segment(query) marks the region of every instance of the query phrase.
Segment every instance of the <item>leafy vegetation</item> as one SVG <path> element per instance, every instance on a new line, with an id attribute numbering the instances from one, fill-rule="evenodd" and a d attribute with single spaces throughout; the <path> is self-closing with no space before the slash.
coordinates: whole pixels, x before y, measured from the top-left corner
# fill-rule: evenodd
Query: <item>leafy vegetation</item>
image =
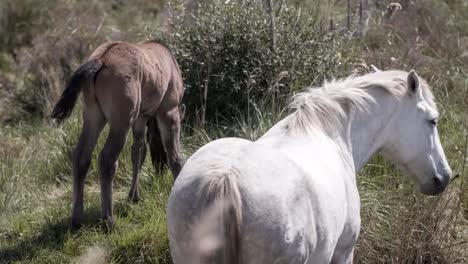
<path id="1" fill-rule="evenodd" d="M 244 5 L 234 4 L 212 4 L 202 5 L 190 15 L 176 14 L 171 19 L 168 30 L 171 32 L 166 38 L 177 58 L 182 69 L 186 85 L 185 101 L 189 112 L 195 113 L 198 122 L 205 120 L 212 123 L 218 123 L 224 121 L 233 122 L 233 116 L 237 116 L 251 105 L 266 98 L 282 102 L 293 92 L 309 85 L 318 85 L 326 78 L 330 78 L 342 72 L 346 64 L 339 50 L 344 47 L 342 39 L 332 32 L 325 30 L 321 22 L 315 14 L 303 14 L 300 8 L 290 7 L 278 11 L 276 19 L 276 47 L 272 49 L 268 15 L 262 7 L 261 1 L 246 1 Z"/>
<path id="2" fill-rule="evenodd" d="M 319 6 L 298 0 L 287 4 L 275 0 L 277 46 L 272 50 L 268 15 L 259 1 L 208 1 L 202 5 L 140 0 L 131 2 L 116 0 L 82 2 L 75 0 L 49 0 L 39 3 L 31 0 L 5 0 L 0 3 L 0 172 L 0 263 L 143 263 L 171 263 L 166 228 L 165 205 L 173 182 L 169 172 L 155 175 L 148 158 L 142 170 L 142 201 L 137 204 L 127 203 L 126 196 L 131 182 L 130 141 L 121 155 L 114 188 L 114 199 L 117 230 L 109 235 L 102 234 L 98 220 L 100 207 L 96 156 L 103 145 L 104 132 L 93 155 L 93 162 L 86 183 L 86 226 L 75 234 L 68 231 L 71 196 L 71 173 L 70 154 L 77 140 L 81 124 L 79 110 L 61 127 L 51 127 L 44 118 L 55 101 L 70 74 L 96 46 L 105 41 L 121 39 L 129 40 L 158 39 L 170 46 L 182 67 L 186 88 L 185 102 L 188 106 L 182 139 L 186 157 L 210 141 L 224 136 L 236 136 L 254 140 L 285 115 L 284 107 L 291 94 L 309 85 L 319 85 L 325 79 L 367 71 L 371 63 L 380 68 L 416 69 L 433 87 L 442 116 L 440 122 L 441 139 L 453 171 L 461 175 L 441 197 L 427 197 L 416 193 L 410 183 L 380 157 L 375 157 L 360 174 L 358 181 L 362 204 L 362 228 L 355 256 L 355 263 L 468 263 L 468 194 L 466 190 L 468 102 L 468 4 L 462 0 L 401 0 L 402 8 L 388 20 L 385 13 L 387 1 L 365 1 L 369 12 L 368 29 L 364 35 L 355 38 L 346 28 L 346 1 L 317 1 Z M 358 19 L 353 5 L 353 21 Z"/>

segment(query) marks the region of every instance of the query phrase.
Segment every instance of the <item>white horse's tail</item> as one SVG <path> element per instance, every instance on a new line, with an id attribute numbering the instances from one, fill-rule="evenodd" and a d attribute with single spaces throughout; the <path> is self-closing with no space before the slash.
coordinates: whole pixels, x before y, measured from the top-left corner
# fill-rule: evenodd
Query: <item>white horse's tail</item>
<path id="1" fill-rule="evenodd" d="M 200 204 L 202 209 L 200 218 L 194 229 L 193 240 L 193 249 L 198 258 L 200 263 L 219 264 L 242 264 L 240 252 L 241 242 L 242 202 L 237 184 L 235 173 L 222 173 L 224 174 L 214 176 L 200 188 Z"/>

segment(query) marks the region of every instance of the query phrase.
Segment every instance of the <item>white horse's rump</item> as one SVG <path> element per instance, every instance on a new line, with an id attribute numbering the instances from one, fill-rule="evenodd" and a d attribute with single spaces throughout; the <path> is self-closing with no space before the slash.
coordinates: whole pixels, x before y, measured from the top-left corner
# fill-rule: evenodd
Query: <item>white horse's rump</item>
<path id="1" fill-rule="evenodd" d="M 437 113 L 432 95 L 426 83 L 418 78 L 414 72 L 386 71 L 329 83 L 320 88 L 312 89 L 296 96 L 292 106 L 295 111 L 272 128 L 256 142 L 233 138 L 217 140 L 206 145 L 196 152 L 186 163 L 175 183 L 169 199 L 167 212 L 171 253 L 175 263 L 351 263 L 355 244 L 360 230 L 360 202 L 356 182 L 356 173 L 362 168 L 372 155 L 379 151 L 407 173 L 423 193 L 434 194 L 442 192 L 450 180 L 451 172 L 440 144 L 436 126 Z"/>

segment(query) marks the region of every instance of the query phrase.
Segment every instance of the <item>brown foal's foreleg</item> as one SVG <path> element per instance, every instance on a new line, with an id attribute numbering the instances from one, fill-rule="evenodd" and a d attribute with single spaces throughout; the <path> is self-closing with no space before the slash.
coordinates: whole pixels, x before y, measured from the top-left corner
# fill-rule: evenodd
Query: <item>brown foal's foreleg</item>
<path id="1" fill-rule="evenodd" d="M 168 160 L 169 166 L 173 175 L 174 179 L 177 177 L 185 162 L 181 151 L 179 139 L 180 137 L 180 119 L 179 108 L 177 107 L 169 111 L 158 113 L 157 116 L 158 123 L 162 140 Z"/>
<path id="2" fill-rule="evenodd" d="M 113 127 L 111 126 L 108 137 L 99 157 L 100 184 L 101 190 L 101 195 L 102 217 L 106 225 L 106 230 L 110 230 L 113 226 L 114 221 L 113 216 L 112 198 L 113 180 L 118 164 L 118 157 L 124 146 L 129 127 Z"/>
<path id="3" fill-rule="evenodd" d="M 99 110 L 91 115 L 84 115 L 84 120 L 81 134 L 78 143 L 73 152 L 73 186 L 72 203 L 71 226 L 73 230 L 77 229 L 81 223 L 83 217 L 84 209 L 83 199 L 84 191 L 84 182 L 91 163 L 92 153 L 101 132 L 105 124 L 105 120 Z"/>
<path id="4" fill-rule="evenodd" d="M 132 183 L 131 188 L 129 194 L 129 200 L 133 202 L 138 202 L 139 198 L 139 179 L 140 171 L 146 156 L 146 148 L 145 135 L 147 122 L 147 118 L 139 118 L 133 125 L 133 139 L 134 139 L 131 152 L 131 156 L 133 169 L 132 176 Z"/>
<path id="5" fill-rule="evenodd" d="M 147 139 L 150 151 L 151 159 L 153 166 L 157 173 L 162 173 L 167 163 L 167 159 L 165 151 L 163 146 L 159 129 L 156 118 L 153 117 L 148 120 Z"/>

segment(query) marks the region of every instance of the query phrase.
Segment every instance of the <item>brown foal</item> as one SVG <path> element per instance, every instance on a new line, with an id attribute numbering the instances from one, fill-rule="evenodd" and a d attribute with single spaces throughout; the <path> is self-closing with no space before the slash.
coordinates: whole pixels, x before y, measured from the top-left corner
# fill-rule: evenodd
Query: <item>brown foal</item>
<path id="1" fill-rule="evenodd" d="M 110 128 L 106 142 L 99 156 L 99 167 L 101 194 L 102 217 L 109 227 L 113 227 L 112 196 L 113 178 L 118 165 L 118 157 L 124 146 L 128 132 L 132 128 L 134 140 L 131 151 L 133 173 L 129 199 L 135 202 L 139 200 L 139 174 L 146 155 L 145 135 L 148 123 L 150 127 L 148 139 L 153 139 L 152 147 L 162 143 L 165 151 L 159 151 L 164 154 L 175 179 L 182 168 L 184 161 L 179 144 L 181 115 L 183 108 L 181 101 L 184 90 L 180 69 L 172 53 L 164 46 L 153 41 L 147 41 L 136 44 L 125 42 L 109 42 L 98 47 L 84 64 L 75 71 L 61 97 L 55 106 L 50 116 L 59 123 L 70 115 L 81 90 L 83 94 L 83 126 L 79 141 L 73 153 L 73 198 L 71 224 L 73 229 L 78 228 L 83 216 L 83 201 L 84 181 L 90 165 L 92 152 L 103 128 L 107 122 Z M 159 142 L 154 141 L 157 136 Z"/>

